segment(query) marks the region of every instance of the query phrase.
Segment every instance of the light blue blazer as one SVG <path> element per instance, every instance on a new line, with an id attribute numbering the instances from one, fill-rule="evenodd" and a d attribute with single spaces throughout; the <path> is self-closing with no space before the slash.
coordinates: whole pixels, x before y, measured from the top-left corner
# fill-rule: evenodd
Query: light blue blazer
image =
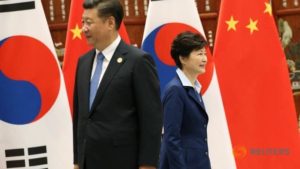
<path id="1" fill-rule="evenodd" d="M 159 169 L 211 169 L 210 161 L 208 154 L 207 131 L 208 117 L 203 104 L 202 105 L 193 87 L 183 86 L 177 74 L 175 78 L 168 83 L 164 91 L 162 99 L 164 112 L 164 134 L 163 136 L 160 154 L 160 160 Z"/>

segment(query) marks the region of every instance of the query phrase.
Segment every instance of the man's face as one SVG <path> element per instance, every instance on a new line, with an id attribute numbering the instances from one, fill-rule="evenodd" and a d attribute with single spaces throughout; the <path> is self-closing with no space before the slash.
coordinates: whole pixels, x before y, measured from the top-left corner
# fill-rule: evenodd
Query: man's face
<path id="1" fill-rule="evenodd" d="M 95 47 L 101 47 L 106 43 L 105 41 L 110 38 L 108 38 L 109 34 L 110 26 L 107 18 L 100 18 L 97 13 L 97 9 L 95 8 L 91 8 L 93 9 L 85 9 L 82 16 L 82 23 L 83 25 L 82 30 L 84 33 L 86 37 L 87 41 L 89 45 L 93 45 Z"/>

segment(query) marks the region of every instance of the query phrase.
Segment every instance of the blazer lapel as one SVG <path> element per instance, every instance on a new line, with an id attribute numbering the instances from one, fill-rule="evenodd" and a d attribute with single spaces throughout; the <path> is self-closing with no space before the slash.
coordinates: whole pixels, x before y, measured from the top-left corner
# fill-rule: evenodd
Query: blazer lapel
<path id="1" fill-rule="evenodd" d="M 195 92 L 193 88 L 191 87 L 185 87 L 187 88 L 187 92 L 190 98 L 191 96 L 192 100 L 194 100 L 204 111 L 205 109 L 205 108 L 200 102 L 199 98 L 197 97 Z"/>
<path id="2" fill-rule="evenodd" d="M 193 88 L 191 87 L 187 87 L 187 89 L 186 89 L 189 96 L 190 98 L 191 96 L 192 100 L 194 100 L 200 109 L 204 110 L 200 112 L 203 113 L 207 120 L 208 118 L 208 116 L 206 110 L 204 106 L 204 102 L 202 105 L 200 102 L 200 101 L 196 95 L 196 94 Z"/>
<path id="3" fill-rule="evenodd" d="M 126 44 L 121 40 L 121 41 L 114 54 L 110 61 L 109 65 L 108 66 L 100 83 L 100 85 L 97 91 L 94 102 L 92 106 L 91 111 L 92 112 L 95 107 L 95 103 L 99 103 L 103 97 L 103 96 L 105 93 L 106 89 L 113 78 L 116 74 L 120 68 L 126 61 L 126 57 L 124 56 L 127 52 L 126 48 Z M 92 114 L 91 112 L 90 114 Z"/>
<path id="4" fill-rule="evenodd" d="M 189 97 L 195 102 L 196 102 L 197 105 L 201 107 L 200 108 L 204 110 L 205 112 L 205 107 L 201 104 L 197 96 L 196 95 L 196 94 L 193 88 L 189 86 L 183 86 L 183 85 L 178 75 L 175 76 L 175 81 L 176 85 L 179 85 L 183 87 L 186 91 Z"/>

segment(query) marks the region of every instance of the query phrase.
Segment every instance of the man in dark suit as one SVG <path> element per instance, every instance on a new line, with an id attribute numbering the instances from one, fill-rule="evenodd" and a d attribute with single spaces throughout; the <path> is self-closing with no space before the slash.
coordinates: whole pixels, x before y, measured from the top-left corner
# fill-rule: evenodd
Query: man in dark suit
<path id="1" fill-rule="evenodd" d="M 74 92 L 74 158 L 75 168 L 86 169 L 155 169 L 157 165 L 159 153 L 162 122 L 162 109 L 160 101 L 159 84 L 157 73 L 154 63 L 150 55 L 137 48 L 125 44 L 121 39 L 118 32 L 123 16 L 123 10 L 122 6 L 118 0 L 85 0 L 83 5 L 84 11 L 82 19 L 83 25 L 82 31 L 84 32 L 89 44 L 95 46 L 93 49 L 80 58 L 77 66 L 75 87 Z"/>

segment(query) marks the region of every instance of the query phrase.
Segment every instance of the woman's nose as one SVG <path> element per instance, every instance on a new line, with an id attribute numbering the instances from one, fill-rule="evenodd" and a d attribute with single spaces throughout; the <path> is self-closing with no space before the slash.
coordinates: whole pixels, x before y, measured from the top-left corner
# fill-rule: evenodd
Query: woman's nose
<path id="1" fill-rule="evenodd" d="M 208 55 L 205 55 L 202 60 L 203 62 L 207 62 L 208 61 L 207 56 Z"/>

